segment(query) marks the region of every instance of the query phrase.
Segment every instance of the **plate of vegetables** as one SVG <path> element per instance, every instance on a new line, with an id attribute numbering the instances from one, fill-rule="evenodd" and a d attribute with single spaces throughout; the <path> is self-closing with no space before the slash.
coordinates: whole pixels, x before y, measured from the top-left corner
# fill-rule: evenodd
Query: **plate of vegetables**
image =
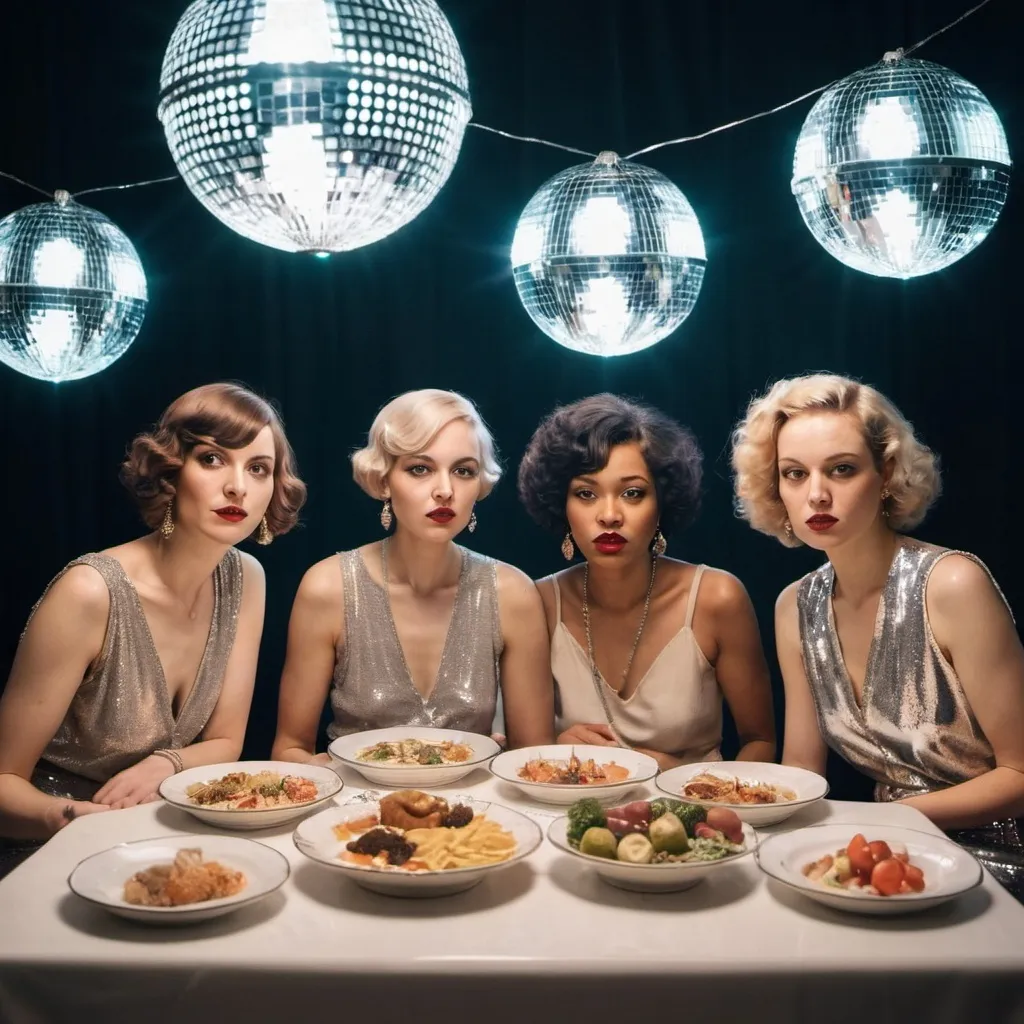
<path id="1" fill-rule="evenodd" d="M 570 807 L 567 814 L 550 823 L 548 838 L 559 849 L 590 864 L 604 881 L 621 889 L 642 892 L 670 892 L 688 889 L 713 872 L 727 870 L 757 848 L 757 833 L 730 809 L 707 808 L 666 797 L 647 801 L 637 801 L 613 807 L 604 807 L 594 798 L 582 798 Z"/>
<path id="2" fill-rule="evenodd" d="M 765 839 L 757 853 L 758 864 L 766 874 L 806 897 L 836 909 L 862 914 L 883 915 L 904 914 L 931 908 L 975 887 L 982 882 L 982 867 L 972 855 L 943 836 L 900 827 L 835 823 L 776 834 Z"/>

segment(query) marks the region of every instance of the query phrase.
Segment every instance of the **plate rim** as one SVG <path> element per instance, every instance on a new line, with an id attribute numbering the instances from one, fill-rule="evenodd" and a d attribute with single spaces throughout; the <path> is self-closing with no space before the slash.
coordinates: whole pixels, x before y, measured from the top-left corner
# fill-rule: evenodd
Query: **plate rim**
<path id="1" fill-rule="evenodd" d="M 551 834 L 555 826 L 561 822 L 568 820 L 566 815 L 561 815 L 551 822 L 546 831 L 547 837 L 554 847 L 561 852 L 577 857 L 588 863 L 595 863 L 611 866 L 612 871 L 641 869 L 647 871 L 666 873 L 672 869 L 681 873 L 699 869 L 713 869 L 740 861 L 755 853 L 761 845 L 761 839 L 755 828 L 749 822 L 742 822 L 748 847 L 739 853 L 713 861 L 678 862 L 636 864 L 588 855 L 574 848 L 566 840 L 564 845 L 553 838 Z"/>
<path id="2" fill-rule="evenodd" d="M 462 873 L 485 871 L 515 863 L 533 854 L 543 842 L 544 834 L 542 827 L 525 813 L 492 800 L 471 802 L 475 804 L 484 804 L 488 807 L 498 806 L 517 815 L 527 821 L 533 829 L 535 840 L 528 850 L 517 850 L 510 858 L 489 864 L 475 865 L 447 869 L 401 872 L 394 869 L 349 863 L 337 858 L 329 860 L 313 856 L 302 847 L 298 833 L 300 828 L 312 820 L 312 816 L 299 823 L 292 833 L 293 844 L 298 851 L 315 863 L 334 869 L 378 877 L 421 878 L 440 878 L 457 877 Z M 379 807 L 379 800 L 357 805 L 366 808 Z M 327 813 L 329 809 L 319 813 Z"/>
<path id="3" fill-rule="evenodd" d="M 455 732 L 484 739 L 493 745 L 496 749 L 477 758 L 452 764 L 428 765 L 397 765 L 380 762 L 371 763 L 337 753 L 330 749 L 340 740 L 344 740 L 362 733 L 393 731 L 391 726 L 376 730 L 363 730 L 337 737 L 328 744 L 327 751 L 330 756 L 344 764 L 361 772 L 361 768 L 369 768 L 374 771 L 418 771 L 433 772 L 463 768 L 477 767 L 486 761 L 492 760 L 503 752 L 499 744 L 489 736 L 483 734 L 451 729 L 438 729 L 434 731 Z M 434 727 L 408 726 L 409 730 L 414 728 L 428 730 Z"/>
<path id="4" fill-rule="evenodd" d="M 186 913 L 200 912 L 208 908 L 231 907 L 241 907 L 265 898 L 282 887 L 291 877 L 291 865 L 287 857 L 278 850 L 258 841 L 238 836 L 223 836 L 216 833 L 215 838 L 250 843 L 273 853 L 284 864 L 284 876 L 272 887 L 263 892 L 247 895 L 240 899 L 236 899 L 242 893 L 213 900 L 200 901 L 173 907 L 158 907 L 99 899 L 83 892 L 74 885 L 73 878 L 80 868 L 90 861 L 116 850 L 143 844 L 181 840 L 185 843 L 208 838 L 198 834 L 192 835 L 175 834 L 132 840 L 127 840 L 82 858 L 70 871 L 66 879 L 67 886 L 75 896 L 92 904 L 114 911 L 126 910 L 132 913 L 151 914 L 158 916 L 179 916 Z"/>
<path id="5" fill-rule="evenodd" d="M 337 786 L 332 791 L 306 803 L 271 807 L 239 809 L 203 807 L 167 794 L 162 790 L 165 784 L 181 776 L 185 772 L 177 772 L 162 780 L 157 791 L 163 800 L 170 805 L 194 814 L 198 813 L 228 816 L 232 817 L 242 814 L 261 815 L 269 813 L 280 813 L 315 808 L 340 793 L 344 787 L 344 780 L 327 765 L 309 765 L 311 767 L 328 771 L 335 777 L 327 784 Z M 199 765 L 185 770 L 190 772 L 206 767 L 216 768 L 222 765 L 239 765 L 265 763 L 289 764 L 293 762 L 283 762 L 272 759 L 252 759 L 247 761 L 225 762 L 208 766 Z M 300 763 L 295 763 L 297 767 L 305 767 Z"/>
<path id="6" fill-rule="evenodd" d="M 848 901 L 853 905 L 868 903 L 881 899 L 891 901 L 893 897 L 876 897 L 871 894 L 858 894 L 846 889 L 819 887 L 814 889 L 814 883 L 803 883 L 776 873 L 763 864 L 761 859 L 763 849 L 773 841 L 820 829 L 846 828 L 846 822 L 827 822 L 798 829 L 769 834 L 759 846 L 756 857 L 758 868 L 769 877 L 793 890 L 806 894 L 811 898 L 819 892 Z M 977 869 L 976 878 L 971 884 L 951 892 L 940 893 L 930 892 L 896 894 L 899 898 L 894 905 L 918 905 L 946 900 L 970 891 L 984 883 L 984 873 L 981 863 L 968 851 L 954 842 L 946 836 L 904 826 L 889 826 L 889 828 L 924 836 L 931 840 L 946 844 L 972 861 Z M 875 828 L 881 831 L 886 827 L 860 823 L 850 823 L 851 836 Z"/>

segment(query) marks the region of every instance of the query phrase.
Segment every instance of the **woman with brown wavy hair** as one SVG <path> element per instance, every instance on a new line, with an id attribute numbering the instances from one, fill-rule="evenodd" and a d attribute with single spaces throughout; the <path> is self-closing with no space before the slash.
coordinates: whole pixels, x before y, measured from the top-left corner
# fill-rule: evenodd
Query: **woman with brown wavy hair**
<path id="1" fill-rule="evenodd" d="M 236 384 L 213 384 L 194 389 L 170 404 L 153 431 L 137 436 L 121 469 L 121 480 L 134 497 L 150 533 L 121 545 L 75 559 L 51 582 L 29 618 L 0 705 L 0 835 L 15 841 L 0 845 L 0 874 L 77 815 L 133 805 L 154 799 L 161 780 L 184 768 L 235 760 L 240 755 L 252 693 L 264 615 L 265 581 L 259 561 L 233 547 L 249 536 L 264 544 L 293 528 L 306 493 L 278 415 L 267 402 Z"/>

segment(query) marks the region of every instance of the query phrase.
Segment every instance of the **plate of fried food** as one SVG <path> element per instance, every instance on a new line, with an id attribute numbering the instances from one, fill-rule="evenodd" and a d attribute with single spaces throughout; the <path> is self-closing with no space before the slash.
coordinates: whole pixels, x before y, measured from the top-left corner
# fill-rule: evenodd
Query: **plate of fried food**
<path id="1" fill-rule="evenodd" d="M 957 897 L 982 883 L 982 867 L 970 853 L 941 835 L 901 827 L 851 824 L 830 824 L 774 834 L 763 841 L 756 857 L 763 872 L 805 897 L 838 910 L 867 915 L 899 915 L 925 910 Z"/>
<path id="2" fill-rule="evenodd" d="M 247 761 L 200 766 L 169 776 L 160 784 L 158 792 L 165 801 L 191 814 L 201 821 L 230 829 L 251 830 L 272 827 L 293 821 L 330 800 L 343 788 L 343 781 L 330 767 L 275 761 Z"/>
<path id="3" fill-rule="evenodd" d="M 522 813 L 494 803 L 467 798 L 452 804 L 442 797 L 415 790 L 403 790 L 386 795 L 376 802 L 355 802 L 323 811 L 301 822 L 292 835 L 297 849 L 316 863 L 338 871 L 366 889 L 389 896 L 428 897 L 453 894 L 473 887 L 489 875 L 504 869 L 530 855 L 543 840 L 539 826 Z"/>
<path id="4" fill-rule="evenodd" d="M 764 762 L 719 761 L 688 764 L 661 773 L 654 782 L 658 789 L 670 796 L 706 807 L 726 807 L 732 810 L 743 820 L 754 826 L 766 826 L 781 822 L 802 808 L 812 805 L 826 796 L 829 788 L 826 780 L 821 776 L 805 769 Z"/>
<path id="5" fill-rule="evenodd" d="M 449 784 L 462 778 L 500 752 L 500 746 L 491 737 L 455 730 L 403 726 L 359 732 L 339 737 L 329 744 L 328 751 L 333 759 L 356 770 L 371 783 L 399 788 L 414 786 L 437 786 Z"/>
<path id="6" fill-rule="evenodd" d="M 579 744 L 569 746 L 557 744 L 514 749 L 500 754 L 490 763 L 491 774 L 519 789 L 524 795 L 541 802 L 560 805 L 571 805 L 585 793 L 598 799 L 616 798 L 626 791 L 647 782 L 658 774 L 658 762 L 648 755 L 626 748 Z"/>
<path id="7" fill-rule="evenodd" d="M 239 836 L 196 835 L 148 839 L 121 844 L 80 861 L 67 880 L 74 894 L 120 917 L 155 925 L 184 925 L 218 917 L 266 898 L 286 881 L 291 871 L 286 856 L 265 845 Z"/>
<path id="8" fill-rule="evenodd" d="M 559 849 L 592 867 L 602 880 L 620 889 L 650 893 L 682 891 L 690 888 L 709 875 L 728 869 L 755 850 L 758 838 L 752 827 L 727 808 L 704 809 L 700 806 L 669 798 L 635 801 L 615 807 L 603 807 L 595 798 L 582 798 L 570 807 L 566 815 L 551 822 L 547 837 Z"/>

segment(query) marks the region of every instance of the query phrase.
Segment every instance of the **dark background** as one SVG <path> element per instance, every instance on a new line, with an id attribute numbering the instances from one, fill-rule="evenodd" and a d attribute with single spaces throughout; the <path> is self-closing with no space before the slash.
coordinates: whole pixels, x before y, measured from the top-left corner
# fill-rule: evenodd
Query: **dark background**
<path id="1" fill-rule="evenodd" d="M 348 460 L 381 404 L 403 390 L 428 386 L 461 390 L 476 400 L 503 450 L 509 475 L 481 506 L 473 546 L 538 576 L 560 567 L 559 541 L 536 530 L 516 501 L 514 475 L 520 453 L 540 417 L 556 405 L 603 389 L 640 397 L 691 425 L 707 452 L 704 512 L 688 534 L 670 538 L 670 554 L 727 568 L 746 582 L 773 662 L 772 604 L 780 588 L 821 560 L 813 551 L 790 552 L 733 518 L 727 454 L 728 433 L 752 394 L 779 377 L 822 369 L 859 376 L 890 394 L 944 461 L 946 493 L 918 534 L 925 539 L 974 551 L 990 565 L 1015 608 L 1024 608 L 1020 532 L 1022 289 L 1014 264 L 1023 223 L 1019 190 L 1014 190 L 995 230 L 976 252 L 944 272 L 904 283 L 849 271 L 820 248 L 803 225 L 789 188 L 794 142 L 812 100 L 770 117 L 641 159 L 677 182 L 698 212 L 708 247 L 708 271 L 696 310 L 672 337 L 645 352 L 612 361 L 578 355 L 551 342 L 534 327 L 519 303 L 507 257 L 518 214 L 545 179 L 583 158 L 469 129 L 455 172 L 437 200 L 415 222 L 379 244 L 325 260 L 281 253 L 247 241 L 217 222 L 179 182 L 85 197 L 130 235 L 149 276 L 150 305 L 139 339 L 121 359 L 99 376 L 54 386 L 0 368 L 0 418 L 6 461 L 0 524 L 6 543 L 0 595 L 0 671 L 5 679 L 26 615 L 49 578 L 74 555 L 122 542 L 142 529 L 116 474 L 125 445 L 180 393 L 199 384 L 230 377 L 278 401 L 311 493 L 301 529 L 257 552 L 267 567 L 269 605 L 246 755 L 265 756 L 272 739 L 288 612 L 299 578 L 313 561 L 379 536 L 378 508 L 352 483 Z M 966 10 L 970 0 L 796 0 L 775 4 L 730 0 L 442 0 L 468 63 L 475 118 L 488 125 L 581 147 L 624 153 L 766 109 L 880 59 L 885 51 L 919 40 Z M 72 0 L 20 5 L 18 40 L 8 37 L 0 167 L 49 190 L 125 183 L 174 173 L 155 109 L 162 52 L 185 0 Z M 1016 0 L 996 0 L 915 54 L 950 67 L 981 87 L 1003 120 L 1013 152 L 1024 140 L 1019 46 L 1024 16 Z M 0 216 L 41 198 L 0 179 Z M 862 793 L 849 773 L 838 774 L 833 795 Z M 774 673 L 781 728 L 781 683 Z"/>

